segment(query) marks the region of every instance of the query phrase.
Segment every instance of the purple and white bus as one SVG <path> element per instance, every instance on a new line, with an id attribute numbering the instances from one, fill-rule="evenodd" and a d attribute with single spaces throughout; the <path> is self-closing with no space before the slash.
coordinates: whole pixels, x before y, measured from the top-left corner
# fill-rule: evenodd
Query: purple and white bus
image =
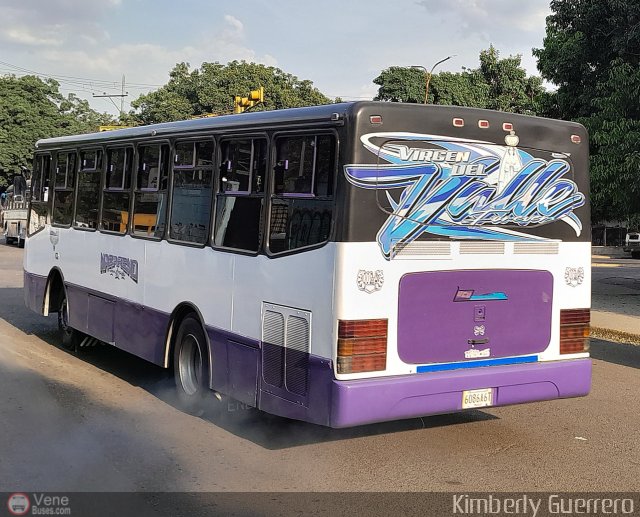
<path id="1" fill-rule="evenodd" d="M 590 225 L 587 134 L 579 124 L 468 108 L 369 102 L 358 102 L 209 118 L 44 140 L 37 142 L 24 267 L 26 305 L 42 314 L 57 313 L 64 346 L 73 347 L 94 338 L 174 371 L 178 395 L 188 410 L 215 402 L 214 392 L 274 414 L 337 428 L 477 408 L 587 395 L 591 384 L 591 364 L 588 352 L 590 292 Z"/>

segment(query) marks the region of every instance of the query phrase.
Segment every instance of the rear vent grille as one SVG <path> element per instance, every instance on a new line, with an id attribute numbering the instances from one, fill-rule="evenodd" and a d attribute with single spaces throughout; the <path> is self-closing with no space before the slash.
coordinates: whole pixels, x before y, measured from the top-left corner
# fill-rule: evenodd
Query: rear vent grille
<path id="1" fill-rule="evenodd" d="M 264 303 L 263 308 L 263 328 L 262 332 L 263 350 L 263 377 L 266 383 L 283 388 L 294 394 L 304 396 L 307 392 L 310 343 L 311 313 L 309 312 L 278 305 Z"/>
<path id="2" fill-rule="evenodd" d="M 279 387 L 283 387 L 284 383 L 284 318 L 282 314 L 273 311 L 265 310 L 263 320 L 263 374 L 265 382 L 271 385 Z"/>
<path id="3" fill-rule="evenodd" d="M 451 246 L 449 242 L 425 241 L 415 242 L 396 246 L 396 258 L 411 258 L 415 257 L 428 258 L 432 257 L 437 258 L 447 257 L 451 255 Z"/>
<path id="4" fill-rule="evenodd" d="M 555 254 L 557 255 L 559 251 L 559 247 L 558 243 L 552 242 L 519 242 L 514 244 L 514 254 Z"/>
<path id="5" fill-rule="evenodd" d="M 288 316 L 287 323 L 285 357 L 285 385 L 290 392 L 300 395 L 306 394 L 307 388 L 308 357 L 309 347 L 309 324 L 307 320 L 303 318 L 295 316 Z"/>
<path id="6" fill-rule="evenodd" d="M 460 254 L 504 254 L 505 250 L 505 245 L 501 242 L 460 242 Z"/>

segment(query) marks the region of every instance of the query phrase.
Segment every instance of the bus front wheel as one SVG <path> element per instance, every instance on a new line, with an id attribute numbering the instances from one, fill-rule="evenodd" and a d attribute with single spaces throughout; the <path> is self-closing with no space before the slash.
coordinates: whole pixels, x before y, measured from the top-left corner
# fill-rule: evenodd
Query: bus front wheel
<path id="1" fill-rule="evenodd" d="M 174 373 L 177 395 L 181 406 L 190 413 L 199 414 L 203 413 L 205 397 L 209 390 L 208 386 L 209 368 L 208 352 L 205 335 L 200 323 L 194 316 L 187 316 L 182 322 L 177 333 L 174 351 Z"/>

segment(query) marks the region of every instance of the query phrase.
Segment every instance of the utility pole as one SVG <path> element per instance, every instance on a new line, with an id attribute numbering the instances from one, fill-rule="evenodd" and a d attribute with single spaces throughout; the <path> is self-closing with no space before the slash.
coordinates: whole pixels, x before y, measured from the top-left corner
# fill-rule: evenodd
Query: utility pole
<path id="1" fill-rule="evenodd" d="M 123 114 L 124 108 L 124 98 L 128 96 L 128 92 L 125 91 L 125 75 L 122 76 L 121 93 L 119 94 L 108 94 L 105 92 L 101 95 L 92 94 L 94 98 L 107 98 L 111 101 L 115 108 L 119 110 L 120 117 L 121 119 Z M 119 109 L 118 107 L 113 100 L 113 98 L 121 98 L 121 103 Z"/>

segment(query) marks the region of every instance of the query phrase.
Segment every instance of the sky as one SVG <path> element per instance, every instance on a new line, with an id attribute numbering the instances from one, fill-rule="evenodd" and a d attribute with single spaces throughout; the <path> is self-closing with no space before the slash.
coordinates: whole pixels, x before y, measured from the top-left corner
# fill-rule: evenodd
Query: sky
<path id="1" fill-rule="evenodd" d="M 538 74 L 531 49 L 541 47 L 545 31 L 545 17 L 550 14 L 549 0 L 326 0 L 320 2 L 305 2 L 301 0 L 247 0 L 240 2 L 220 0 L 0 0 L 0 74 L 26 75 L 30 73 L 59 80 L 63 94 L 73 93 L 88 100 L 96 111 L 118 114 L 121 99 L 94 96 L 120 94 L 123 75 L 125 80 L 124 110 L 128 111 L 132 100 L 165 84 L 175 63 L 188 62 L 193 70 L 205 62 L 243 60 L 277 67 L 302 79 L 309 79 L 324 94 L 331 98 L 340 97 L 344 100 L 372 99 L 378 90 L 372 81 L 383 70 L 391 66 L 421 65 L 429 69 L 441 59 L 452 56 L 434 71 L 453 71 L 479 67 L 479 52 L 493 44 L 503 57 L 519 54 L 529 74 Z"/>

